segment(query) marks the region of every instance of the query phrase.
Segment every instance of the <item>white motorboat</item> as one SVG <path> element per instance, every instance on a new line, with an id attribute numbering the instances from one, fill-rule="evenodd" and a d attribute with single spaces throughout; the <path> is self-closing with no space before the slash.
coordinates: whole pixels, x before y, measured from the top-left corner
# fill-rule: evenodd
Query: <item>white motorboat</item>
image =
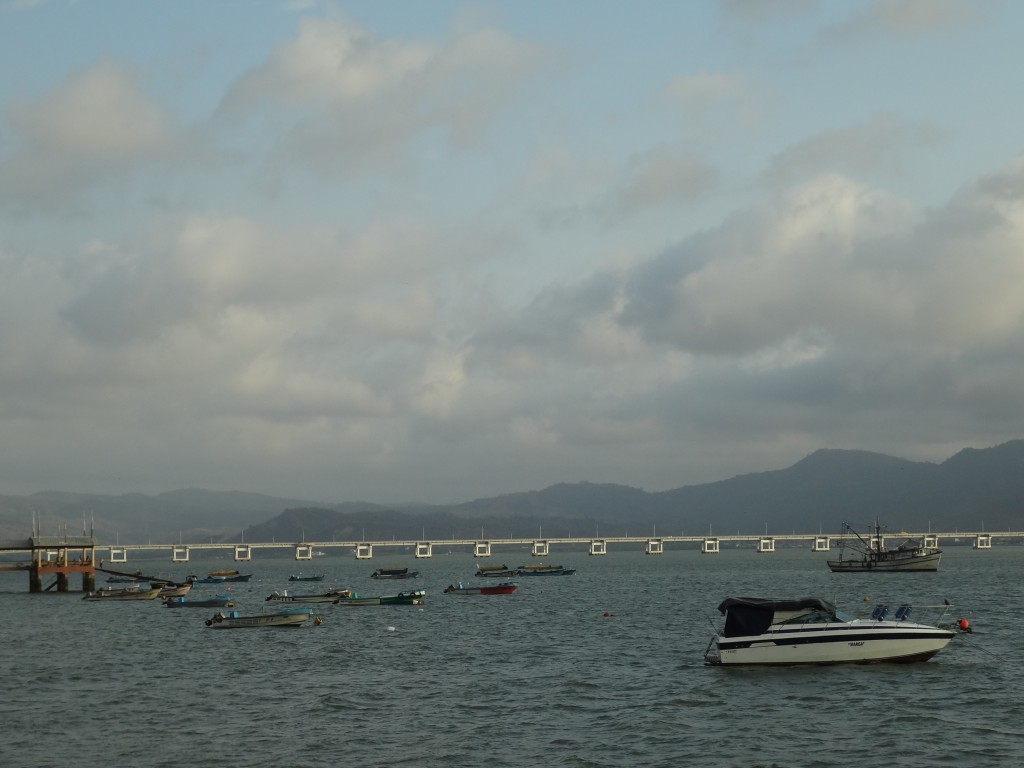
<path id="1" fill-rule="evenodd" d="M 852 618 L 837 610 L 833 604 L 819 598 L 779 599 L 732 597 L 723 601 L 717 608 L 726 617 L 724 630 L 712 638 L 705 654 L 705 663 L 716 665 L 779 665 L 926 661 L 944 648 L 955 634 L 955 630 L 908 621 L 911 606 L 900 606 L 892 619 L 888 619 L 888 606 L 876 606 L 870 619 Z M 948 602 L 943 608 L 940 621 L 950 610 Z M 969 624 L 962 618 L 958 626 L 965 629 Z"/>

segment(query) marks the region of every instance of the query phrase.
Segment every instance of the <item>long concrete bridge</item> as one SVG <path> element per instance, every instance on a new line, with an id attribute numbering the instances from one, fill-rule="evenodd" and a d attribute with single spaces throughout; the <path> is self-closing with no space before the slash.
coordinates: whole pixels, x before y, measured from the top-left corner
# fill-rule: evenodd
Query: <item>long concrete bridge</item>
<path id="1" fill-rule="evenodd" d="M 814 552 L 828 552 L 842 537 L 835 535 L 794 533 L 787 535 L 743 535 L 580 537 L 418 540 L 261 542 L 255 543 L 99 544 L 93 536 L 34 536 L 26 540 L 0 541 L 0 555 L 27 555 L 27 561 L 0 561 L 0 570 L 27 570 L 30 577 L 30 591 L 42 591 L 42 580 L 48 575 L 56 575 L 56 581 L 48 587 L 67 592 L 69 576 L 81 573 L 83 591 L 94 589 L 96 564 L 126 564 L 130 556 L 145 553 L 166 553 L 172 562 L 188 562 L 192 555 L 219 552 L 230 553 L 236 562 L 247 562 L 260 551 L 282 550 L 291 552 L 296 560 L 311 560 L 318 555 L 352 556 L 360 560 L 372 559 L 375 552 L 411 552 L 415 558 L 431 558 L 435 548 L 468 550 L 475 557 L 486 558 L 505 548 L 529 548 L 533 557 L 549 557 L 552 547 L 585 549 L 591 556 L 607 555 L 610 548 L 642 548 L 647 555 L 662 555 L 667 545 L 697 546 L 702 554 L 716 554 L 724 547 L 747 548 L 759 553 L 773 553 L 778 544 L 807 547 Z M 937 548 L 944 542 L 969 543 L 976 550 L 990 550 L 994 540 L 1009 541 L 1024 539 L 1024 532 L 955 531 L 951 532 L 899 532 L 867 537 L 870 547 L 885 546 L 885 540 L 919 540 L 924 546 Z"/>

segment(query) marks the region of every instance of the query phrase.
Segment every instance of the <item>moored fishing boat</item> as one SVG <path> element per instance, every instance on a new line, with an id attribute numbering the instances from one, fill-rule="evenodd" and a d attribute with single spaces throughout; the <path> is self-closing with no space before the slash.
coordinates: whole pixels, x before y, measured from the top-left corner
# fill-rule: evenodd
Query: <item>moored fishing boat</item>
<path id="1" fill-rule="evenodd" d="M 283 609 L 275 612 L 243 616 L 239 611 L 231 611 L 227 613 L 219 612 L 205 622 L 206 626 L 216 629 L 245 628 L 274 627 L 299 627 L 313 615 L 309 609 Z"/>
<path id="2" fill-rule="evenodd" d="M 126 587 L 124 588 L 106 588 L 86 593 L 82 599 L 93 601 L 115 601 L 138 600 L 152 600 L 156 598 L 160 592 L 160 588 L 141 589 L 140 587 Z"/>
<path id="3" fill-rule="evenodd" d="M 265 601 L 274 602 L 326 603 L 332 603 L 340 597 L 350 597 L 352 594 L 351 590 L 340 588 L 328 590 L 326 593 L 318 594 L 289 594 L 287 590 L 279 591 L 276 590 L 265 598 Z"/>
<path id="4" fill-rule="evenodd" d="M 162 599 L 174 597 L 181 597 L 187 594 L 193 587 L 193 583 L 187 582 L 183 584 L 159 583 L 151 583 L 151 587 L 159 589 L 158 597 Z"/>
<path id="5" fill-rule="evenodd" d="M 566 568 L 560 565 L 555 566 L 540 564 L 535 565 L 520 565 L 516 570 L 516 575 L 521 576 L 560 575 L 572 575 L 576 573 L 576 569 L 572 569 Z"/>
<path id="6" fill-rule="evenodd" d="M 407 592 L 401 592 L 396 595 L 384 596 L 361 596 L 353 593 L 345 597 L 339 597 L 334 601 L 334 605 L 353 607 L 389 605 L 422 605 L 425 597 L 425 590 L 416 590 Z"/>
<path id="7" fill-rule="evenodd" d="M 411 571 L 407 568 L 383 568 L 375 570 L 371 575 L 371 578 L 378 579 L 400 579 L 415 578 L 419 576 L 419 571 Z"/>
<path id="8" fill-rule="evenodd" d="M 507 578 L 514 577 L 518 575 L 517 569 L 511 568 L 504 564 L 496 566 L 477 566 L 477 570 L 475 574 L 477 577 L 500 578 Z"/>
<path id="9" fill-rule="evenodd" d="M 862 536 L 844 522 L 843 533 L 839 543 L 839 558 L 835 560 L 827 560 L 831 572 L 936 572 L 943 552 L 935 547 L 928 547 L 912 539 L 908 539 L 894 549 L 887 549 L 881 527 L 876 521 L 874 534 L 869 540 Z"/>
<path id="10" fill-rule="evenodd" d="M 299 574 L 293 574 L 289 576 L 289 581 L 302 582 L 322 582 L 325 578 L 324 574 L 306 576 Z"/>
<path id="11" fill-rule="evenodd" d="M 493 585 L 475 586 L 464 586 L 461 582 L 456 585 L 450 585 L 444 589 L 444 593 L 459 596 L 488 595 L 511 594 L 515 592 L 519 585 L 514 582 L 505 582 Z"/>
<path id="12" fill-rule="evenodd" d="M 222 607 L 234 607 L 231 597 L 227 595 L 219 595 L 208 598 L 198 598 L 176 597 L 167 598 L 163 601 L 164 607 L 177 608 L 199 608 Z"/>
<path id="13" fill-rule="evenodd" d="M 219 584 L 229 582 L 247 582 L 252 578 L 252 574 L 241 574 L 236 571 L 231 575 L 224 575 L 229 572 L 219 571 L 221 572 L 212 572 L 202 579 L 194 575 L 190 575 L 186 577 L 186 581 L 195 584 Z"/>
<path id="14" fill-rule="evenodd" d="M 776 599 L 737 597 L 724 600 L 717 608 L 726 617 L 724 629 L 712 638 L 705 653 L 705 663 L 713 665 L 781 665 L 926 661 L 944 648 L 956 633 L 953 629 L 909 622 L 911 607 L 906 605 L 897 609 L 893 620 L 888 620 L 888 606 L 877 606 L 869 619 L 852 618 L 838 611 L 832 603 L 818 598 Z M 950 608 L 947 601 L 940 616 L 940 623 Z M 962 618 L 957 625 L 966 630 L 969 624 Z"/>

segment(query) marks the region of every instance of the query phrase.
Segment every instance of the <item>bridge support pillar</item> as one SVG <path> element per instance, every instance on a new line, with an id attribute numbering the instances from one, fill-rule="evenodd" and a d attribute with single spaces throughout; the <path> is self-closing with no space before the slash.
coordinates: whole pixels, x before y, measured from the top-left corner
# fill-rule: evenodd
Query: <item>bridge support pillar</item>
<path id="1" fill-rule="evenodd" d="M 531 556 L 536 557 L 547 557 L 549 554 L 549 542 L 546 540 L 536 540 L 532 542 L 531 552 Z"/>
<path id="2" fill-rule="evenodd" d="M 814 552 L 828 552 L 830 548 L 830 542 L 828 536 L 818 536 L 813 539 L 812 550 Z"/>
<path id="3" fill-rule="evenodd" d="M 356 551 L 355 556 L 357 560 L 372 559 L 373 555 L 373 549 L 372 544 L 366 543 L 359 543 L 356 547 Z"/>
<path id="4" fill-rule="evenodd" d="M 180 545 L 172 547 L 172 562 L 189 562 L 189 547 Z"/>
<path id="5" fill-rule="evenodd" d="M 432 543 L 428 542 L 418 542 L 416 545 L 415 554 L 415 558 L 428 558 L 432 557 Z"/>
<path id="6" fill-rule="evenodd" d="M 594 556 L 601 556 L 606 555 L 607 551 L 606 540 L 595 539 L 590 541 L 589 555 Z"/>
<path id="7" fill-rule="evenodd" d="M 246 562 L 251 560 L 251 546 L 242 544 L 234 546 L 234 560 L 237 562 Z"/>
<path id="8" fill-rule="evenodd" d="M 973 549 L 990 549 L 992 545 L 992 537 L 988 534 L 980 534 L 975 537 L 973 545 Z"/>
<path id="9" fill-rule="evenodd" d="M 310 545 L 301 544 L 303 545 L 297 545 L 295 549 L 294 559 L 300 561 L 311 560 L 313 556 L 312 553 L 313 547 Z"/>
<path id="10" fill-rule="evenodd" d="M 775 540 L 769 537 L 759 538 L 757 549 L 757 553 L 771 553 L 775 552 Z"/>
<path id="11" fill-rule="evenodd" d="M 491 557 L 491 545 L 490 541 L 479 541 L 474 543 L 474 557 Z"/>
<path id="12" fill-rule="evenodd" d="M 705 538 L 702 543 L 701 552 L 703 554 L 715 554 L 719 553 L 719 547 L 720 543 L 717 538 Z"/>
<path id="13" fill-rule="evenodd" d="M 923 537 L 922 546 L 927 549 L 938 549 L 938 536 L 929 534 Z"/>
<path id="14" fill-rule="evenodd" d="M 110 554 L 109 558 L 111 563 L 127 563 L 127 549 L 123 547 L 110 547 Z"/>
<path id="15" fill-rule="evenodd" d="M 658 555 L 663 554 L 664 546 L 662 539 L 649 539 L 646 543 L 645 554 L 650 555 Z"/>

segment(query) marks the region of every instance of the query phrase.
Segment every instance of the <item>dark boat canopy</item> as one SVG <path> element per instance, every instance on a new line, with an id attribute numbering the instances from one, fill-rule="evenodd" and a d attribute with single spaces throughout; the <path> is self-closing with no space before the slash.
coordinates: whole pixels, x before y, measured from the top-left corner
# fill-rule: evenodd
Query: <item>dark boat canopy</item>
<path id="1" fill-rule="evenodd" d="M 774 611 L 794 611 L 812 608 L 816 608 L 828 611 L 835 611 L 835 606 L 827 601 L 813 597 L 808 597 L 796 599 L 781 599 L 742 597 L 731 597 L 726 599 L 719 605 L 718 609 L 721 613 L 725 614 L 729 608 L 736 606 L 743 606 Z"/>
<path id="2" fill-rule="evenodd" d="M 771 626 L 775 611 L 786 611 L 820 610 L 831 614 L 835 614 L 835 606 L 827 601 L 811 597 L 785 600 L 764 598 L 735 597 L 726 599 L 717 607 L 721 613 L 726 614 L 726 624 L 724 632 L 725 637 L 749 636 L 762 634 Z"/>

